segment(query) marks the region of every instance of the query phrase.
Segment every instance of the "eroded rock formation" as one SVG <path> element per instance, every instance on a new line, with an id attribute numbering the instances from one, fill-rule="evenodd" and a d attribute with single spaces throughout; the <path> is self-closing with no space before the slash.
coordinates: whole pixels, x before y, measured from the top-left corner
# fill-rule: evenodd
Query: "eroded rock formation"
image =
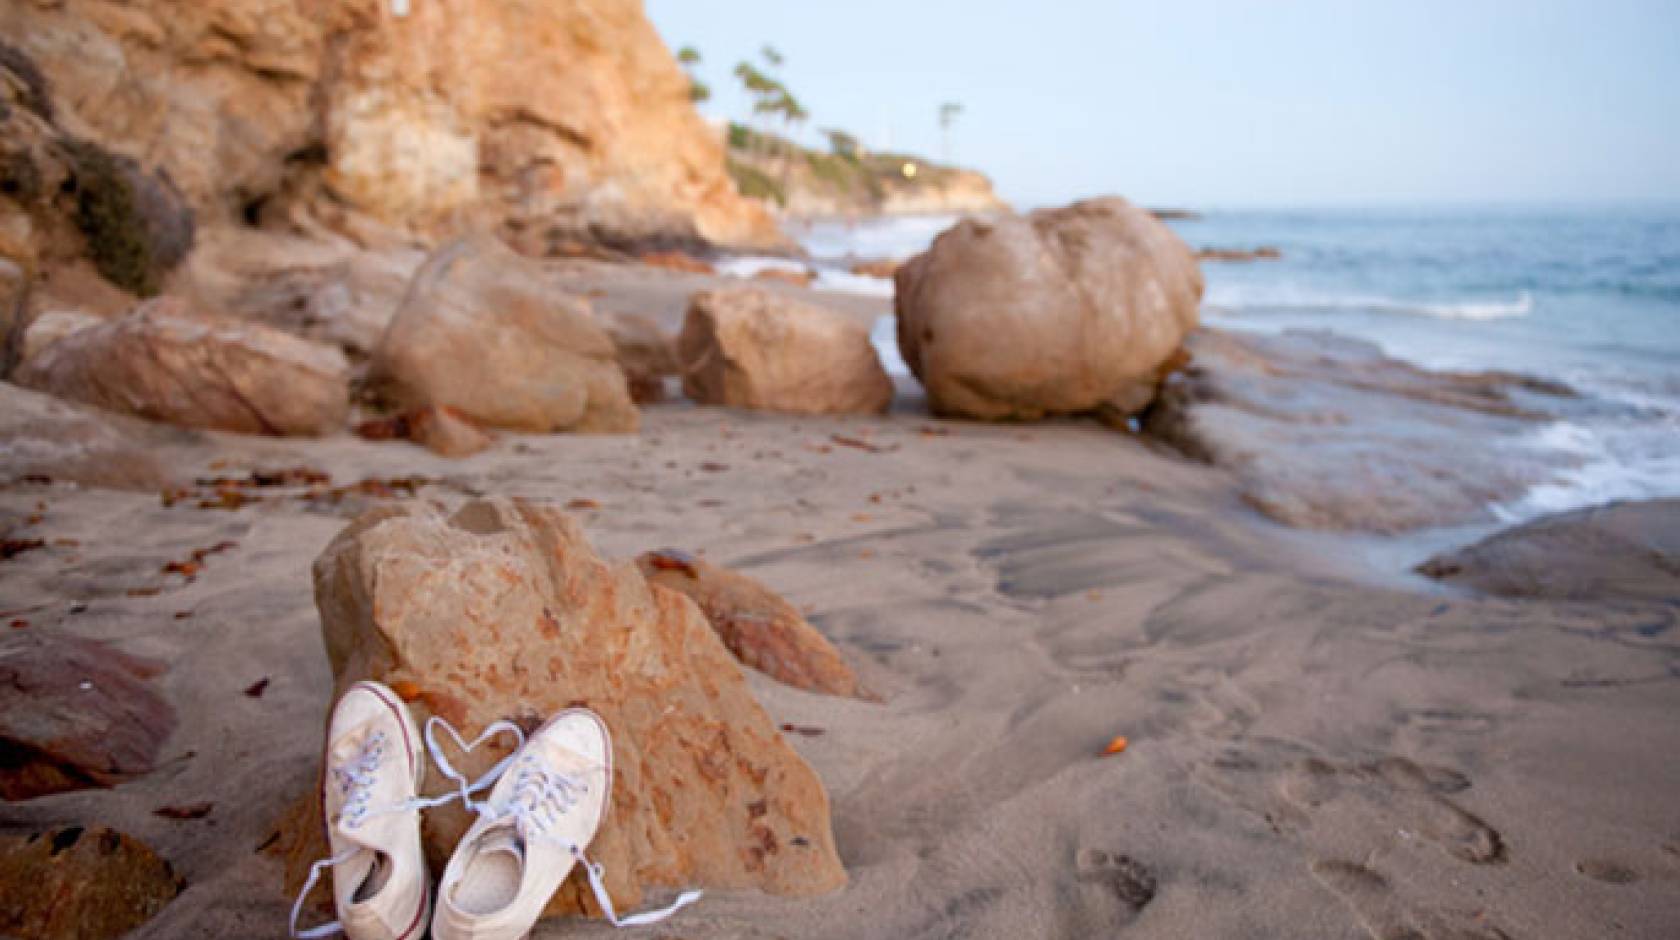
<path id="1" fill-rule="evenodd" d="M 58 104 L 60 122 L 137 169 L 161 171 L 211 221 L 297 211 L 343 230 L 361 232 L 357 218 L 437 238 L 469 225 L 499 225 L 539 250 L 550 241 L 580 238 L 613 245 L 709 242 L 762 248 L 782 239 L 762 209 L 737 194 L 724 169 L 723 146 L 687 100 L 688 82 L 637 3 L 609 0 L 509 3 L 502 0 L 422 0 L 399 18 L 387 0 L 216 0 L 200 3 L 7 0 L 0 4 L 0 32 L 40 69 L 40 100 Z"/>

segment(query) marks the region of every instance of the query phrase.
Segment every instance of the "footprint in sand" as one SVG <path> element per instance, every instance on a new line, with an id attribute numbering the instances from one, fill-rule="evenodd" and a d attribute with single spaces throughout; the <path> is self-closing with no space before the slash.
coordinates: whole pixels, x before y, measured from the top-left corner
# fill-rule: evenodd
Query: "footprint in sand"
<path id="1" fill-rule="evenodd" d="M 1434 913 L 1407 907 L 1396 894 L 1388 878 L 1373 869 L 1347 860 L 1317 860 L 1310 866 L 1314 878 L 1345 902 L 1370 936 L 1379 940 L 1510 940 L 1506 933 L 1490 925 L 1456 926 Z"/>
<path id="2" fill-rule="evenodd" d="M 1577 863 L 1575 867 L 1579 874 L 1597 881 L 1613 885 L 1626 885 L 1633 884 L 1641 880 L 1639 872 L 1631 867 L 1612 860 L 1604 859 L 1586 859 Z"/>
<path id="3" fill-rule="evenodd" d="M 1505 843 L 1498 832 L 1475 815 L 1454 804 L 1446 795 L 1463 791 L 1471 785 L 1466 776 L 1447 768 L 1421 766 L 1402 757 L 1389 757 L 1372 763 L 1338 766 L 1314 757 L 1299 761 L 1282 776 L 1277 788 L 1284 799 L 1308 816 L 1343 797 L 1360 800 L 1366 813 L 1393 830 L 1414 833 L 1439 845 L 1451 855 L 1474 864 L 1500 863 L 1506 859 Z"/>
<path id="4" fill-rule="evenodd" d="M 1134 912 L 1139 911 L 1154 898 L 1158 885 L 1155 875 L 1145 866 L 1128 856 L 1099 849 L 1087 848 L 1079 852 L 1076 858 L 1077 879 L 1082 883 L 1101 886 L 1109 890 Z"/>

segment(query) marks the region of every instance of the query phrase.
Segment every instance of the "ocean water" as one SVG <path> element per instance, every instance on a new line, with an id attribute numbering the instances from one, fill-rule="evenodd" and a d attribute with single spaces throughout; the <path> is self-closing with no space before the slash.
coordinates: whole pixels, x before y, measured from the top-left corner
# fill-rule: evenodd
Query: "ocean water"
<path id="1" fill-rule="evenodd" d="M 1680 495 L 1680 208 L 1583 210 L 1217 211 L 1170 224 L 1192 247 L 1279 248 L 1282 260 L 1205 264 L 1204 321 L 1238 330 L 1324 329 L 1378 343 L 1389 355 L 1436 369 L 1501 369 L 1565 381 L 1587 397 L 1583 406 L 1533 432 L 1532 447 L 1571 455 L 1577 465 L 1494 511 L 1512 521 L 1614 499 Z M 820 272 L 817 286 L 891 297 L 891 281 L 850 274 L 852 259 L 906 258 L 924 249 L 956 217 L 929 216 L 853 223 L 821 222 L 795 230 Z M 874 336 L 890 369 L 902 373 L 890 320 L 883 318 Z M 784 262 L 742 258 L 743 270 Z"/>

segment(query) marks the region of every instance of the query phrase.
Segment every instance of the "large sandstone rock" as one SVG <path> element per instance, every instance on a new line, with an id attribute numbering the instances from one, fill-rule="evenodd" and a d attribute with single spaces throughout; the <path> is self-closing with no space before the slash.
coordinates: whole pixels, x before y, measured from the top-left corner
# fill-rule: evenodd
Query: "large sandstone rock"
<path id="1" fill-rule="evenodd" d="M 752 696 L 736 663 L 691 600 L 647 583 L 632 562 L 609 564 L 595 553 L 574 521 L 553 508 L 498 498 L 471 502 L 452 515 L 413 503 L 368 512 L 333 540 L 315 563 L 316 598 L 337 691 L 369 676 L 413 697 L 417 719 L 439 713 L 470 736 L 497 718 L 535 721 L 571 704 L 584 704 L 601 714 L 613 734 L 615 773 L 611 807 L 591 850 L 606 871 L 606 886 L 619 910 L 641 904 L 647 888 L 699 885 L 803 895 L 835 889 L 846 881 L 833 844 L 827 796 L 818 778 L 781 737 Z M 465 811 L 454 805 L 425 814 L 428 857 L 439 869 L 470 821 Z M 288 860 L 293 885 L 324 850 L 318 814 L 291 827 Z M 595 910 L 576 871 L 548 907 L 550 914 Z M 488 743 L 463 762 L 476 774 L 506 754 L 506 747 Z M 446 782 L 431 769 L 426 792 L 443 792 Z"/>
<path id="2" fill-rule="evenodd" d="M 39 64 L 60 108 L 95 141 L 148 167 L 160 167 L 211 220 L 234 220 L 296 197 L 329 214 L 336 207 L 433 237 L 488 223 L 629 244 L 704 240 L 742 246 L 778 245 L 782 238 L 763 208 L 739 196 L 725 172 L 722 143 L 691 106 L 686 78 L 637 3 L 612 0 L 414 2 L 401 18 L 388 0 L 225 0 L 187 4 L 166 0 L 28 2 L 0 3 L 0 32 Z"/>
<path id="3" fill-rule="evenodd" d="M 0 935 L 25 940 L 115 940 L 148 921 L 179 895 L 186 885 L 169 863 L 140 841 L 113 829 L 72 826 L 28 834 L 12 833 L 0 834 Z"/>
<path id="4" fill-rule="evenodd" d="M 637 561 L 648 583 L 673 590 L 693 599 L 726 646 L 743 663 L 783 683 L 809 691 L 874 700 L 832 644 L 789 603 L 756 580 L 678 550 L 666 549 L 642 554 Z"/>
<path id="5" fill-rule="evenodd" d="M 148 682 L 160 666 L 88 640 L 29 631 L 8 631 L 11 635 L 0 638 L 0 799 L 17 800 L 90 787 L 108 787 L 152 770 L 160 747 L 176 725 L 174 712 Z"/>
<path id="6" fill-rule="evenodd" d="M 13 380 L 56 396 L 146 418 L 191 427 L 269 435 L 325 435 L 343 427 L 348 408 L 349 366 L 342 352 L 257 324 L 222 318 L 191 310 L 175 298 L 162 298 L 141 304 L 125 316 L 57 339 L 19 367 Z"/>
<path id="7" fill-rule="evenodd" d="M 635 430 L 638 419 L 614 345 L 583 299 L 559 291 L 536 264 L 520 257 L 490 237 L 459 239 L 436 252 L 415 276 L 406 298 L 375 351 L 369 376 L 382 395 L 401 408 L 447 406 L 484 425 L 531 432 Z"/>
<path id="8" fill-rule="evenodd" d="M 928 251 L 904 264 L 895 274 L 899 346 L 908 365 L 926 388 L 936 413 L 992 420 L 1041 418 L 1047 415 L 1091 412 L 1108 403 L 1135 411 L 1139 386 L 1152 387 L 1158 370 L 1196 324 L 1203 280 L 1191 251 L 1163 224 L 1120 198 L 1083 201 L 1064 208 L 962 222 L 938 237 Z"/>
<path id="9" fill-rule="evenodd" d="M 764 289 L 743 287 L 699 292 L 691 300 L 677 345 L 685 394 L 702 403 L 793 413 L 875 413 L 887 410 L 894 391 L 863 325 L 838 313 Z"/>
<path id="10" fill-rule="evenodd" d="M 1636 600 L 1680 605 L 1680 498 L 1619 502 L 1550 515 L 1498 533 L 1469 546 L 1433 557 L 1416 569 L 1424 575 L 1484 592 L 1511 597 L 1581 601 Z"/>

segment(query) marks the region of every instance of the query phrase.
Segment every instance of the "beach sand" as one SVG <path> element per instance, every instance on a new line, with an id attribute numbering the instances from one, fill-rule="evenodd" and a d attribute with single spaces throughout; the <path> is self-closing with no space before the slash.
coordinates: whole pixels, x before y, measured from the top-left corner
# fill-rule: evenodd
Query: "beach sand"
<path id="1" fill-rule="evenodd" d="M 849 888 L 817 899 L 717 891 L 648 935 L 666 937 L 1546 937 L 1670 937 L 1680 930 L 1680 660 L 1674 603 L 1483 599 L 1366 558 L 1352 540 L 1285 529 L 1250 508 L 1234 475 L 1086 421 L 994 426 L 932 419 L 908 384 L 891 414 L 865 418 L 796 418 L 675 404 L 647 408 L 638 435 L 510 437 L 467 461 L 446 461 L 407 443 L 271 440 L 212 434 L 159 437 L 148 454 L 186 477 L 308 465 L 340 482 L 418 474 L 434 479 L 418 496 L 451 505 L 481 492 L 576 504 L 596 546 L 617 558 L 664 546 L 691 550 L 762 580 L 808 614 L 885 701 L 879 704 L 803 693 L 752 673 L 750 683 L 776 722 L 825 781 Z M 311 789 L 331 685 L 308 574 L 314 556 L 370 499 L 331 504 L 276 497 L 232 511 L 163 505 L 157 492 L 80 488 L 57 481 L 0 488 L 0 522 L 49 546 L 4 561 L 4 607 L 35 631 L 91 637 L 169 665 L 157 683 L 182 720 L 156 772 L 113 789 L 63 794 L 0 807 L 0 827 L 109 824 L 151 843 L 186 877 L 187 890 L 134 937 L 282 936 L 287 912 L 280 861 L 262 848 L 289 804 Z M 684 275 L 631 276 L 580 264 L 573 277 L 602 304 L 656 310 L 669 328 L 694 280 Z M 568 919 L 540 924 L 535 937 L 608 937 L 605 923 Z M 190 584 L 162 566 L 228 540 Z M 154 809 L 209 801 L 204 819 L 168 820 Z M 1122 754 L 1102 756 L 1114 736 L 1130 740 Z"/>

